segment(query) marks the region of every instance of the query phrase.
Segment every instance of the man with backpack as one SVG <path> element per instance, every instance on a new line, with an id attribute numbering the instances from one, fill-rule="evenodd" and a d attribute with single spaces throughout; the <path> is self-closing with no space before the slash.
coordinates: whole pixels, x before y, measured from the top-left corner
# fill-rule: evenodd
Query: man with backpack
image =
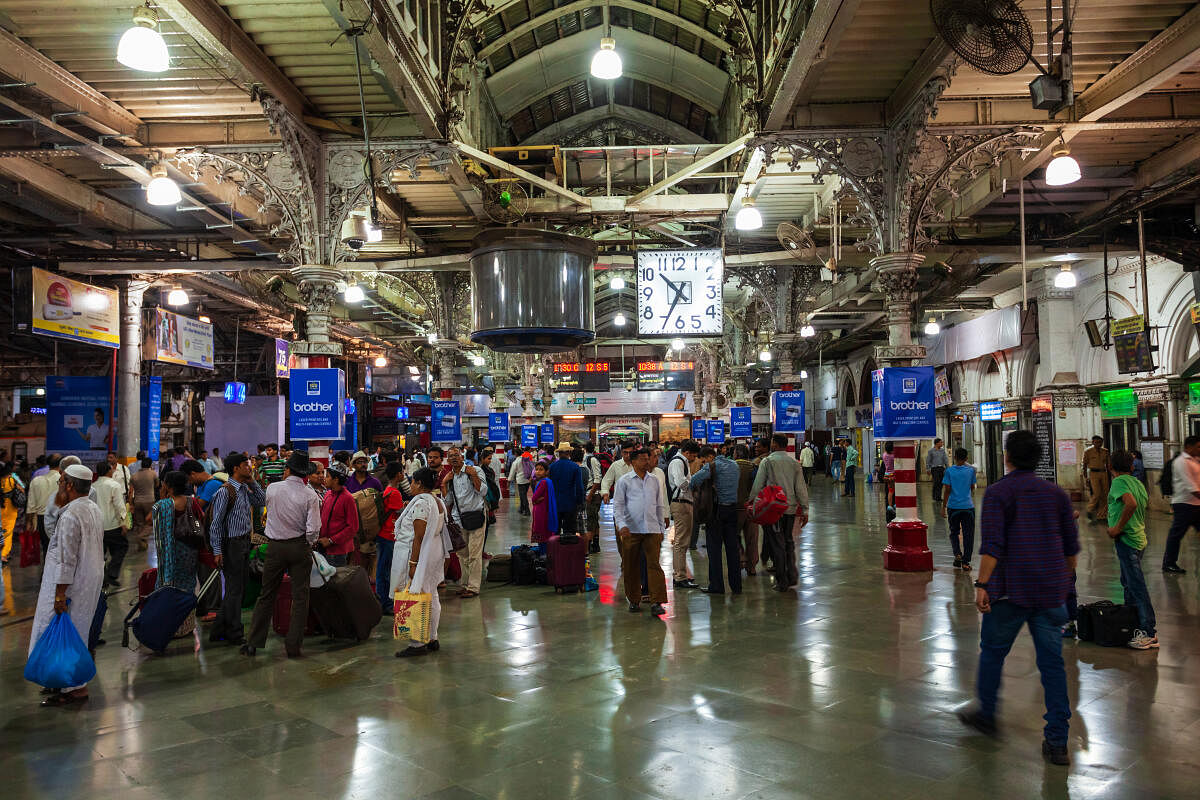
<path id="1" fill-rule="evenodd" d="M 216 492 L 205 515 L 209 540 L 217 566 L 221 570 L 224 586 L 224 596 L 209 636 L 209 643 L 225 642 L 239 647 L 244 641 L 244 628 L 241 614 L 243 597 L 248 574 L 254 509 L 266 504 L 265 490 L 252 478 L 249 459 L 244 454 L 234 453 L 225 460 L 224 470 L 229 476 L 223 487 Z"/>
<path id="2" fill-rule="evenodd" d="M 788 505 L 783 515 L 775 524 L 763 524 L 764 543 L 772 563 L 771 568 L 774 580 L 773 588 L 780 592 L 786 592 L 798 582 L 798 571 L 792 527 L 801 528 L 808 522 L 809 493 L 799 462 L 787 452 L 788 438 L 783 434 L 774 434 L 771 438 L 771 453 L 760 463 L 750 496 L 756 498 L 765 486 L 778 486 L 784 491 Z"/>
<path id="3" fill-rule="evenodd" d="M 1164 498 L 1168 498 L 1172 505 L 1173 520 L 1167 536 L 1162 563 L 1162 572 L 1172 574 L 1185 574 L 1186 570 L 1177 563 L 1182 540 L 1192 528 L 1200 529 L 1200 436 L 1193 435 L 1186 438 L 1183 444 L 1183 451 L 1170 461 L 1163 470 L 1160 485 Z"/>
<path id="4" fill-rule="evenodd" d="M 671 543 L 674 588 L 697 589 L 699 585 L 688 576 L 686 557 L 694 526 L 693 492 L 690 482 L 693 468 L 701 448 L 696 441 L 689 439 L 682 442 L 677 453 L 669 460 L 666 471 L 669 506 L 674 528 L 674 537 Z"/>

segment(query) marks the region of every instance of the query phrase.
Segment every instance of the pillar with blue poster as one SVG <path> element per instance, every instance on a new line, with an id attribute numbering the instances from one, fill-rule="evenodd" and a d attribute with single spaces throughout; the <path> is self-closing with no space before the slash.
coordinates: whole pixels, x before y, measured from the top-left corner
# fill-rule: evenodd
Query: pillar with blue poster
<path id="1" fill-rule="evenodd" d="M 888 367 L 872 373 L 873 434 L 876 441 L 893 442 L 893 470 L 895 519 L 888 523 L 888 544 L 883 553 L 884 567 L 889 570 L 914 572 L 933 570 L 932 554 L 927 545 L 927 526 L 918 518 L 916 488 L 916 440 L 936 438 L 935 399 L 934 392 L 935 370 L 931 367 Z"/>

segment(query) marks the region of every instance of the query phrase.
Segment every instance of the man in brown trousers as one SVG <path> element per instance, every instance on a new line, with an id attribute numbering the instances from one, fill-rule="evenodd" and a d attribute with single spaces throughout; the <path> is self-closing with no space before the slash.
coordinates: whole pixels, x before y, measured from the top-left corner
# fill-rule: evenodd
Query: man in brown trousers
<path id="1" fill-rule="evenodd" d="M 1081 461 L 1082 477 L 1091 494 L 1086 510 L 1089 521 L 1094 523 L 1098 518 L 1107 520 L 1107 498 L 1110 486 L 1110 476 L 1109 472 L 1110 458 L 1109 450 L 1105 448 L 1103 438 L 1099 436 L 1092 436 L 1091 446 L 1084 451 Z"/>

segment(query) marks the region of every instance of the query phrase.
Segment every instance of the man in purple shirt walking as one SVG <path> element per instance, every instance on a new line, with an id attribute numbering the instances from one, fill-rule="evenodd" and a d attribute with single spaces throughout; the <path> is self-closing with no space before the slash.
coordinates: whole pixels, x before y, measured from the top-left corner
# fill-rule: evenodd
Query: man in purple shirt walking
<path id="1" fill-rule="evenodd" d="M 989 736 L 995 736 L 997 698 L 1004 661 L 1022 627 L 1028 625 L 1033 641 L 1046 704 L 1043 756 L 1053 764 L 1069 765 L 1067 747 L 1070 710 L 1062 651 L 1062 626 L 1068 621 L 1065 603 L 1080 547 L 1075 513 L 1064 490 L 1034 474 L 1042 448 L 1033 433 L 1024 430 L 1011 432 L 1005 445 L 1006 476 L 987 488 L 983 500 L 981 524 L 981 563 L 976 588 L 976 606 L 983 615 L 977 680 L 978 710 L 959 712 L 962 722 Z"/>

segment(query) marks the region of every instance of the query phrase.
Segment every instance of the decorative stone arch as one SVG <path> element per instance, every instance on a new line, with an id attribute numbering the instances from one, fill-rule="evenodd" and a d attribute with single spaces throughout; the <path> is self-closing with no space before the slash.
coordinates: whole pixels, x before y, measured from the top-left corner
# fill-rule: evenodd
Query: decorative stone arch
<path id="1" fill-rule="evenodd" d="M 1161 320 L 1168 321 L 1168 325 L 1160 340 L 1160 370 L 1170 374 L 1180 374 L 1186 366 L 1190 357 L 1197 347 L 1195 329 L 1190 316 L 1190 308 L 1194 300 L 1191 274 L 1181 272 L 1159 305 L 1157 317 Z"/>
<path id="2" fill-rule="evenodd" d="M 878 369 L 874 357 L 868 357 L 864 363 L 858 384 L 858 396 L 860 401 L 859 406 L 869 401 L 872 396 L 872 372 Z"/>
<path id="3" fill-rule="evenodd" d="M 1031 396 L 1036 388 L 1038 367 L 1040 362 L 1040 344 L 1035 338 L 1028 345 L 1013 352 L 1010 362 L 1010 368 L 1012 396 L 1023 397 Z"/>
<path id="4" fill-rule="evenodd" d="M 1007 397 L 1010 393 L 1007 389 L 1009 385 L 1010 366 L 1007 358 L 1003 352 L 997 352 L 976 360 L 973 364 L 973 384 L 975 388 L 975 400 L 982 400 L 994 399 Z"/>
<path id="5" fill-rule="evenodd" d="M 854 387 L 853 375 L 848 370 L 840 377 L 839 398 L 845 408 L 851 408 L 858 405 L 857 398 Z"/>

